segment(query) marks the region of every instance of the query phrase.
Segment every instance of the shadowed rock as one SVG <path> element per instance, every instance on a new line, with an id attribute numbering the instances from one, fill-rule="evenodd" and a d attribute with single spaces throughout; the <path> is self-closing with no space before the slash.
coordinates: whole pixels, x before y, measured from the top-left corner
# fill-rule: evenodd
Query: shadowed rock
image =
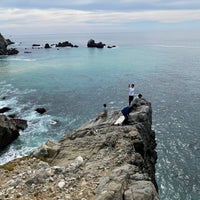
<path id="1" fill-rule="evenodd" d="M 46 110 L 45 108 L 39 108 L 35 109 L 35 111 L 41 114 L 43 114 L 47 111 Z"/>
<path id="2" fill-rule="evenodd" d="M 13 141 L 19 136 L 19 132 L 15 125 L 4 115 L 0 115 L 0 150 L 1 150 L 11 143 Z"/>
<path id="3" fill-rule="evenodd" d="M 90 48 L 104 48 L 105 44 L 101 43 L 103 42 L 96 43 L 95 40 L 91 39 L 90 39 L 87 44 L 87 47 Z"/>
<path id="4" fill-rule="evenodd" d="M 9 39 L 6 39 L 6 41 L 8 45 L 15 44 L 14 42 Z"/>
<path id="5" fill-rule="evenodd" d="M 0 55 L 14 55 L 19 53 L 20 52 L 16 49 L 15 48 L 7 49 L 7 47 L 10 43 L 10 40 L 6 39 L 8 40 L 5 39 L 1 33 L 0 34 Z"/>
<path id="6" fill-rule="evenodd" d="M 47 43 L 46 43 L 44 48 L 46 49 L 51 48 L 49 44 Z"/>
<path id="7" fill-rule="evenodd" d="M 75 46 L 71 43 L 67 41 L 63 42 L 58 42 L 60 43 L 56 44 L 56 47 L 73 47 Z"/>
<path id="8" fill-rule="evenodd" d="M 11 108 L 7 107 L 2 107 L 4 108 L 0 108 L 0 113 L 3 113 L 7 112 L 11 110 Z"/>
<path id="9" fill-rule="evenodd" d="M 18 130 L 24 130 L 28 127 L 27 120 L 19 119 L 10 119 L 10 120 L 15 126 Z"/>

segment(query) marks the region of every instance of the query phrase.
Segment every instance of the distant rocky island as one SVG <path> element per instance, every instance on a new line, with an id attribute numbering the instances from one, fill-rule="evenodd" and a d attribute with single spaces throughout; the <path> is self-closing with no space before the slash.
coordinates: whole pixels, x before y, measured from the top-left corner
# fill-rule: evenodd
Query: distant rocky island
<path id="1" fill-rule="evenodd" d="M 43 46 L 40 44 L 32 44 L 32 47 L 26 47 L 24 51 L 24 53 L 32 53 L 31 50 L 32 49 L 49 49 L 53 47 L 56 47 L 57 49 L 65 47 L 76 48 L 80 47 L 77 45 L 75 45 L 68 41 L 63 41 L 65 42 L 60 42 L 57 44 L 53 44 L 45 43 L 45 45 Z M 8 49 L 7 47 L 12 44 L 15 44 L 9 39 L 5 39 L 3 35 L 0 32 L 0 55 L 14 55 L 19 53 L 19 52 L 16 48 L 12 48 Z M 101 49 L 105 47 L 107 45 L 101 42 L 95 42 L 95 40 L 94 39 L 90 39 L 87 43 L 87 47 L 90 48 L 99 48 Z M 112 48 L 116 47 L 116 45 L 108 45 L 107 48 Z"/>
<path id="2" fill-rule="evenodd" d="M 151 103 L 142 98 L 140 104 L 135 111 L 131 112 L 126 124 L 122 126 L 113 125 L 122 113 L 118 110 L 114 111 L 110 111 L 107 117 L 97 120 L 93 119 L 84 124 L 78 129 L 66 135 L 58 142 L 52 141 L 48 141 L 29 156 L 14 160 L 0 167 L 0 199 L 37 199 L 54 200 L 58 199 L 69 200 L 151 200 L 159 200 L 155 175 L 155 166 L 157 158 L 156 147 L 155 133 L 152 129 L 152 112 Z"/>
<path id="3" fill-rule="evenodd" d="M 13 48 L 8 49 L 7 47 L 12 44 L 15 42 L 13 42 L 9 39 L 5 39 L 4 37 L 0 32 L 0 55 L 14 55 L 19 53 L 19 51 L 17 49 Z"/>

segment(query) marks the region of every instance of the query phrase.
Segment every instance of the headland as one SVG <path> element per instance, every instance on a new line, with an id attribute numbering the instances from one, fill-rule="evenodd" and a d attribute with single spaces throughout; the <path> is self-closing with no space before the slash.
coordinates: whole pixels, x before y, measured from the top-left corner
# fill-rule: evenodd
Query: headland
<path id="1" fill-rule="evenodd" d="M 0 168 L 0 199 L 43 199 L 88 200 L 148 200 L 150 199 L 155 200 L 159 199 L 155 177 L 155 166 L 157 158 L 156 147 L 155 133 L 152 129 L 152 112 L 151 103 L 143 99 L 141 103 L 135 111 L 131 112 L 126 125 L 120 126 L 113 125 L 122 113 L 119 111 L 111 111 L 106 118 L 97 120 L 93 119 L 84 124 L 78 129 L 66 135 L 58 142 L 48 141 L 35 152 L 29 156 L 12 161 Z"/>

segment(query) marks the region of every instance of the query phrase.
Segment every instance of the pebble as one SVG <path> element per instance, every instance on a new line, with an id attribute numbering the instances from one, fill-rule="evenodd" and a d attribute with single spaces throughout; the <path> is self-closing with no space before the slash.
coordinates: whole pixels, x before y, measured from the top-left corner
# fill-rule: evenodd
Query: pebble
<path id="1" fill-rule="evenodd" d="M 64 185 L 65 187 L 65 182 L 64 181 L 60 181 L 58 184 L 58 187 L 61 189 L 63 189 Z"/>

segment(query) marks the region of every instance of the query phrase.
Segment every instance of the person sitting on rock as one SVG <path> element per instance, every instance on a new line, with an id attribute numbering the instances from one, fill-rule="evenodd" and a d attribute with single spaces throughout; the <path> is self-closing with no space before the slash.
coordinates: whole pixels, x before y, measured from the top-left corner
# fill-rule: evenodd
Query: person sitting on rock
<path id="1" fill-rule="evenodd" d="M 107 109 L 107 104 L 103 104 L 103 110 L 104 111 L 100 112 L 95 121 L 100 120 L 98 119 L 103 118 L 107 117 L 108 110 Z"/>
<path id="2" fill-rule="evenodd" d="M 142 94 L 137 94 L 139 95 L 135 98 L 134 99 L 132 103 L 131 104 L 132 107 L 135 103 L 137 106 L 140 106 L 141 103 L 140 102 L 142 98 Z"/>

